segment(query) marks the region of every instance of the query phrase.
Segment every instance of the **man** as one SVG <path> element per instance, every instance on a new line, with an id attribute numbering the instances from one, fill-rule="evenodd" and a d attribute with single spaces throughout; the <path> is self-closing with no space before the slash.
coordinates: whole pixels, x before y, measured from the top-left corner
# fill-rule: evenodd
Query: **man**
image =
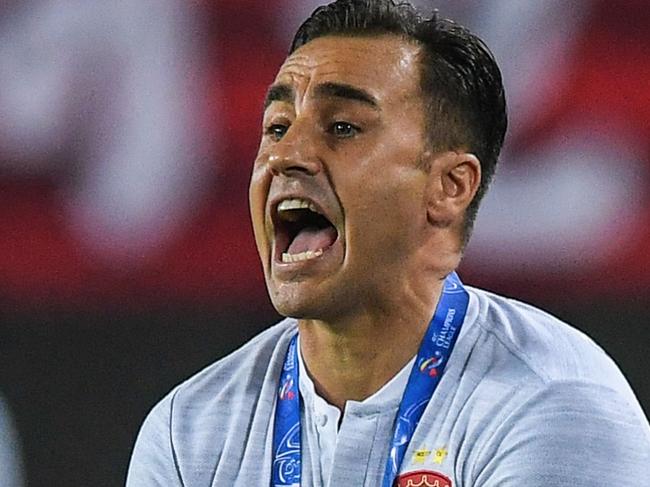
<path id="1" fill-rule="evenodd" d="M 650 476 L 650 428 L 638 402 L 617 367 L 590 339 L 554 318 L 527 305 L 462 285 L 455 275 L 479 202 L 493 173 L 506 127 L 505 102 L 499 69 L 481 41 L 461 27 L 442 19 L 421 20 L 410 5 L 395 5 L 390 1 L 340 0 L 317 10 L 298 30 L 289 55 L 267 93 L 263 134 L 250 185 L 250 206 L 256 240 L 270 296 L 279 313 L 290 317 L 173 390 L 149 415 L 136 442 L 127 482 L 131 486 L 392 486 L 548 486 L 646 485 Z"/>

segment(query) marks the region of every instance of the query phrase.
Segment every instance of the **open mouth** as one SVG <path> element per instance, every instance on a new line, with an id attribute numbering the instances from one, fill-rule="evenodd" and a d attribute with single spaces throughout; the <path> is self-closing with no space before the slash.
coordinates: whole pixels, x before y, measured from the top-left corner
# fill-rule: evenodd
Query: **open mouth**
<path id="1" fill-rule="evenodd" d="M 338 232 L 334 226 L 316 207 L 313 203 L 307 200 L 296 198 L 282 200 L 277 206 L 274 221 L 276 249 L 276 258 L 284 263 L 300 262 L 317 258 L 324 254 L 335 242 L 338 237 Z"/>

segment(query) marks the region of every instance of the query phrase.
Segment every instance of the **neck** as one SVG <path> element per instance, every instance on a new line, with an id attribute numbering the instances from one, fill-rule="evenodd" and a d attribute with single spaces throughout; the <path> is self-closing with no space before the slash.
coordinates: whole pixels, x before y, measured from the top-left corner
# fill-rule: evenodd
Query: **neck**
<path id="1" fill-rule="evenodd" d="M 393 299 L 391 303 L 372 313 L 360 313 L 331 321 L 311 320 L 299 320 L 299 326 L 302 357 L 319 395 L 342 411 L 348 400 L 362 401 L 376 392 L 401 370 L 417 352 L 437 305 L 442 289 L 442 281 L 433 292 L 423 299 L 414 299 L 413 296 Z"/>

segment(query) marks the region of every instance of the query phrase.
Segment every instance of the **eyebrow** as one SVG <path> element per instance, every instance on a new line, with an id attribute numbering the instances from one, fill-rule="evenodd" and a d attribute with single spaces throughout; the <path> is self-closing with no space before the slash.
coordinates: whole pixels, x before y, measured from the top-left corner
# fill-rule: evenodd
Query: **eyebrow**
<path id="1" fill-rule="evenodd" d="M 375 110 L 379 110 L 379 105 L 374 96 L 362 89 L 347 84 L 331 82 L 327 82 L 316 86 L 315 93 L 316 97 L 327 98 L 332 97 L 361 102 L 368 105 Z M 264 102 L 264 111 L 268 108 L 271 103 L 278 102 L 294 103 L 295 95 L 295 90 L 291 85 L 285 84 L 275 84 L 270 87 L 266 95 Z"/>
<path id="2" fill-rule="evenodd" d="M 266 95 L 264 102 L 264 110 L 266 110 L 271 103 L 278 101 L 280 102 L 293 103 L 295 98 L 295 90 L 290 85 L 284 84 L 275 84 L 270 87 Z"/>
<path id="3" fill-rule="evenodd" d="M 328 82 L 320 84 L 316 87 L 315 92 L 316 96 L 321 97 L 334 97 L 361 102 L 368 105 L 377 111 L 379 109 L 379 105 L 376 99 L 371 94 L 364 90 L 347 84 Z"/>

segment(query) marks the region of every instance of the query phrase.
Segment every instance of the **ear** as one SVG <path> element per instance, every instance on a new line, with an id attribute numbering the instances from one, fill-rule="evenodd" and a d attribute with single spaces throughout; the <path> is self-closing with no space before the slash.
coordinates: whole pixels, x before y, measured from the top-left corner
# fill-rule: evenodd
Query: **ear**
<path id="1" fill-rule="evenodd" d="M 432 155 L 429 164 L 430 169 L 427 199 L 427 219 L 433 226 L 446 227 L 456 224 L 462 224 L 467 209 L 477 192 L 481 179 L 481 167 L 478 158 L 473 154 L 466 152 L 454 152 L 450 151 Z"/>

